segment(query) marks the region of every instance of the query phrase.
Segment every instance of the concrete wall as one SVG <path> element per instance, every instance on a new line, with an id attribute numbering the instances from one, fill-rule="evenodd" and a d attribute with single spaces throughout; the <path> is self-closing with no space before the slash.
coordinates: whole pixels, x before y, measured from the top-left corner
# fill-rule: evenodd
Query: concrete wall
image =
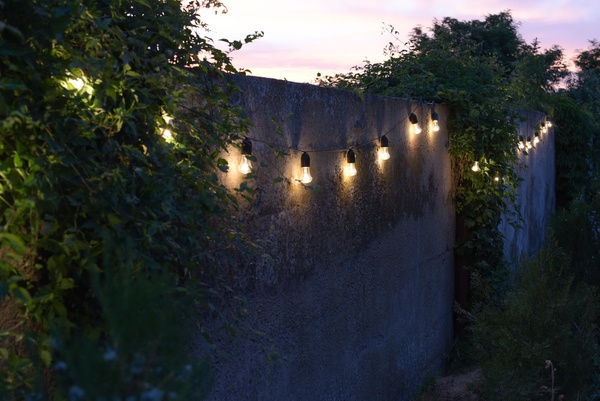
<path id="1" fill-rule="evenodd" d="M 247 212 L 254 214 L 249 221 L 254 236 L 265 243 L 266 254 L 239 267 L 249 311 L 246 323 L 265 335 L 242 334 L 237 337 L 217 336 L 216 347 L 223 352 L 215 357 L 216 381 L 209 400 L 287 400 L 407 400 L 416 393 L 427 375 L 441 373 L 452 341 L 454 206 L 451 196 L 451 170 L 447 151 L 446 110 L 438 107 L 442 128 L 438 133 L 430 130 L 430 108 L 403 100 L 365 95 L 363 99 L 351 92 L 262 78 L 233 77 L 244 91 L 235 101 L 247 108 L 254 125 L 250 132 L 257 161 L 257 199 Z M 272 183 L 276 177 L 292 180 L 300 174 L 300 152 L 289 150 L 289 156 L 278 159 L 263 141 L 279 149 L 320 150 L 310 153 L 314 190 L 292 183 Z M 221 179 L 232 188 L 243 179 L 235 168 L 240 150 L 232 149 L 227 157 L 234 168 Z M 391 159 L 382 163 L 376 161 L 378 138 L 385 133 L 389 139 Z M 349 178 L 345 173 L 347 151 L 351 146 L 355 149 L 358 174 Z M 425 130 L 419 135 L 410 134 L 407 116 L 414 109 Z"/>
<path id="2" fill-rule="evenodd" d="M 521 257 L 532 257 L 544 243 L 546 231 L 550 218 L 555 210 L 556 199 L 555 194 L 555 149 L 554 128 L 549 128 L 547 133 L 542 133 L 539 129 L 540 123 L 546 121 L 545 114 L 538 112 L 523 112 L 521 116 L 522 120 L 519 126 L 519 135 L 533 138 L 535 130 L 540 132 L 540 142 L 532 149 L 526 152 L 519 152 L 519 158 L 520 164 L 519 175 L 523 180 L 518 188 L 514 211 L 518 212 L 523 220 L 517 222 L 519 229 L 510 224 L 511 219 L 508 215 L 503 221 L 500 228 L 506 239 L 504 245 L 505 255 L 513 268 L 517 267 Z"/>

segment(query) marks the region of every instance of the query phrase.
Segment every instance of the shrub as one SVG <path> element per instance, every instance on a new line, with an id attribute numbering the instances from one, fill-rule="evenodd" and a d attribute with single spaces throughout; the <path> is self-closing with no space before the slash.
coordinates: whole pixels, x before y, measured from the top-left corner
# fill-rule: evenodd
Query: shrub
<path id="1" fill-rule="evenodd" d="M 471 328 L 473 336 L 473 345 L 476 357 L 483 367 L 484 379 L 483 390 L 488 400 L 546 400 L 549 396 L 541 387 L 551 388 L 550 375 L 545 369 L 545 360 L 552 360 L 555 370 L 555 385 L 559 394 L 565 394 L 568 400 L 588 392 L 594 376 L 594 362 L 598 349 L 595 337 L 596 331 L 595 323 L 599 310 L 599 298 L 594 287 L 581 282 L 576 283 L 570 269 L 570 262 L 565 253 L 556 246 L 553 239 L 548 246 L 541 250 L 537 258 L 523 263 L 517 274 L 514 286 L 498 306 L 487 306 L 477 315 Z"/>

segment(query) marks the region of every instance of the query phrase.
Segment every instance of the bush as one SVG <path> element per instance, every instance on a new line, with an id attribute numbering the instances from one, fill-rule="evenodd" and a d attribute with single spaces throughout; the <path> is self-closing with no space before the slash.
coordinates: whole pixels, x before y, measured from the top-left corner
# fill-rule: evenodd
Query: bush
<path id="1" fill-rule="evenodd" d="M 483 390 L 488 400 L 549 400 L 546 388 L 552 389 L 551 375 L 545 368 L 545 361 L 552 360 L 555 371 L 555 387 L 558 394 L 564 394 L 570 400 L 590 392 L 594 376 L 595 360 L 598 350 L 596 339 L 596 320 L 599 310 L 599 298 L 594 287 L 582 282 L 576 283 L 570 269 L 570 260 L 552 239 L 549 246 L 541 250 L 538 257 L 523 264 L 518 272 L 514 286 L 499 306 L 487 306 L 477 315 L 471 328 L 476 358 L 482 366 L 484 374 Z"/>

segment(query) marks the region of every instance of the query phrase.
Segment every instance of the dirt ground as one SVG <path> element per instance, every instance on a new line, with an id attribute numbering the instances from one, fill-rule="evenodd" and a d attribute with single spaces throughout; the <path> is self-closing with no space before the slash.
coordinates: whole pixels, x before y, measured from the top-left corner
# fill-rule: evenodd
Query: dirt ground
<path id="1" fill-rule="evenodd" d="M 450 372 L 444 376 L 437 378 L 429 390 L 423 394 L 419 401 L 484 401 L 476 393 L 477 384 L 481 381 L 481 370 L 478 368 L 466 368 Z"/>

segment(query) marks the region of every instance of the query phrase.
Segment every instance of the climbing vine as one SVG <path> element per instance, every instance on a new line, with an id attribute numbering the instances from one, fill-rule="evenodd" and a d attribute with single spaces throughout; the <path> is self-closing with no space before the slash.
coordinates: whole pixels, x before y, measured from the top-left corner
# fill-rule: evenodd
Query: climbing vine
<path id="1" fill-rule="evenodd" d="M 388 58 L 380 63 L 368 63 L 349 73 L 319 79 L 321 85 L 327 85 L 364 92 L 414 99 L 445 105 L 450 111 L 447 124 L 450 135 L 449 152 L 452 158 L 458 229 L 456 255 L 468 271 L 478 300 L 498 298 L 506 281 L 502 236 L 498 228 L 503 214 L 509 213 L 519 180 L 516 173 L 519 109 L 542 106 L 547 87 L 566 73 L 561 62 L 562 54 L 556 47 L 542 54 L 536 44 L 527 45 L 518 34 L 515 23 L 508 12 L 487 16 L 484 21 L 459 21 L 451 18 L 435 21 L 429 34 L 418 28 L 414 29 L 407 43 L 394 40 L 384 49 Z M 477 159 L 481 171 L 475 172 L 470 169 Z M 389 32 L 396 39 L 399 33 L 390 25 Z M 513 216 L 516 224 L 519 216 Z M 525 80 L 532 85 L 524 85 Z"/>
<path id="2" fill-rule="evenodd" d="M 245 131 L 249 122 L 226 99 L 235 88 L 221 79 L 223 72 L 241 73 L 231 63 L 228 53 L 215 48 L 199 16 L 207 7 L 222 8 L 220 1 L 140 0 L 9 0 L 0 3 L 0 293 L 3 315 L 16 315 L 0 327 L 0 393 L 3 399 L 133 399 L 168 394 L 170 399 L 191 399 L 193 394 L 199 397 L 209 381 L 205 364 L 185 358 L 186 317 L 223 291 L 218 282 L 219 270 L 233 254 L 244 250 L 244 240 L 229 217 L 237 199 L 218 182 L 216 172 L 229 166 L 217 155 Z M 228 43 L 233 51 L 261 36 L 257 33 Z"/>

